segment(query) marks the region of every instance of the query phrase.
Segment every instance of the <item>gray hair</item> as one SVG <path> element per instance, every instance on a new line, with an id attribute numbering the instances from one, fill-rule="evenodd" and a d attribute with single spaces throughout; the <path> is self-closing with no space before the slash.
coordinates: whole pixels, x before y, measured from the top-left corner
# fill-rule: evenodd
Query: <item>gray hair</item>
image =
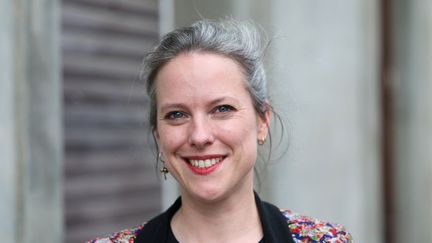
<path id="1" fill-rule="evenodd" d="M 246 87 L 251 96 L 254 107 L 258 115 L 263 116 L 266 111 L 270 108 L 267 97 L 267 82 L 263 62 L 263 58 L 267 44 L 266 36 L 250 21 L 238 21 L 231 19 L 224 19 L 219 21 L 205 20 L 198 21 L 187 27 L 179 28 L 165 35 L 157 46 L 150 52 L 146 56 L 144 60 L 144 67 L 140 77 L 145 81 L 148 95 L 150 99 L 150 112 L 149 119 L 152 129 L 156 129 L 157 119 L 155 81 L 157 74 L 162 67 L 171 60 L 181 54 L 194 51 L 199 51 L 224 55 L 234 60 L 242 67 L 245 77 Z"/>

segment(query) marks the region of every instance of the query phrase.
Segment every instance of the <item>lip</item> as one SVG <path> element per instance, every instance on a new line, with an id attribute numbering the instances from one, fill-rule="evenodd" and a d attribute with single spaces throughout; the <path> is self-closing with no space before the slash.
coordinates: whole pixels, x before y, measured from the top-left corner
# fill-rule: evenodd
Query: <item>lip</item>
<path id="1" fill-rule="evenodd" d="M 210 155 L 190 156 L 184 156 L 183 158 L 188 167 L 194 174 L 201 175 L 207 175 L 211 173 L 217 169 L 224 161 L 227 156 L 225 155 L 219 155 L 213 154 L 215 155 Z M 192 165 L 190 161 L 193 160 L 206 160 L 217 159 L 220 158 L 221 160 L 215 164 L 209 167 L 201 168 Z"/>

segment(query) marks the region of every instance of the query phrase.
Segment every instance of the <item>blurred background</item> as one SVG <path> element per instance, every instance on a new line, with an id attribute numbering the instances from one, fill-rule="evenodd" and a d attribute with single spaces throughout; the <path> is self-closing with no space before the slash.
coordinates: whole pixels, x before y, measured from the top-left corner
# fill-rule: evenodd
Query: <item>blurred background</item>
<path id="1" fill-rule="evenodd" d="M 271 40 L 266 62 L 271 102 L 285 123 L 284 144 L 277 148 L 275 159 L 261 175 L 260 196 L 280 207 L 345 225 L 358 242 L 430 242 L 432 233 L 432 2 L 423 0 L 239 0 L 235 1 L 219 0 L 1 0 L 0 5 L 0 216 L 0 234 L 3 242 L 25 243 L 30 242 L 81 242 L 142 223 L 168 207 L 178 195 L 174 179 L 161 180 L 156 168 L 155 152 L 147 121 L 147 100 L 143 83 L 139 79 L 140 64 L 144 55 L 164 33 L 202 18 L 216 19 L 229 16 L 239 19 L 252 19 L 266 32 Z M 272 134 L 283 133 L 277 126 Z"/>

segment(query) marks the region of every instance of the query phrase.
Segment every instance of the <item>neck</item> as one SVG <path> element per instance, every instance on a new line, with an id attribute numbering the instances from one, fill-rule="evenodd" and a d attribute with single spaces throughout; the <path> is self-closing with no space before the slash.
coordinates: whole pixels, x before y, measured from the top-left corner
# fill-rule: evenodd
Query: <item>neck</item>
<path id="1" fill-rule="evenodd" d="M 172 219 L 171 224 L 174 235 L 181 242 L 258 242 L 262 237 L 262 232 L 261 223 L 256 204 L 252 187 L 247 191 L 245 190 L 234 193 L 228 198 L 221 199 L 216 202 L 207 203 L 190 198 L 186 193 L 182 193 L 182 205 Z"/>

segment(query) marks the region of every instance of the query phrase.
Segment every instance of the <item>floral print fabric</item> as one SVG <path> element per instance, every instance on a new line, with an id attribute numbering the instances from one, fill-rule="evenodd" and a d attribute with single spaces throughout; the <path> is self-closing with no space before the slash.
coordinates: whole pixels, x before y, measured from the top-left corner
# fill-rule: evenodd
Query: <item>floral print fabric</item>
<path id="1" fill-rule="evenodd" d="M 326 222 L 313 218 L 294 213 L 289 210 L 281 210 L 281 212 L 287 220 L 288 226 L 293 238 L 296 243 L 335 243 L 353 242 L 352 236 L 345 230 L 345 228 L 339 225 Z M 133 243 L 139 231 L 143 228 L 145 224 L 143 224 L 131 229 L 124 230 L 103 238 L 97 238 L 86 243 Z"/>
<path id="2" fill-rule="evenodd" d="M 282 214 L 284 215 L 287 220 L 289 229 L 292 235 L 295 242 L 303 243 L 308 242 L 327 242 L 336 243 L 353 242 L 352 236 L 345 230 L 345 228 L 339 225 L 326 222 L 313 218 L 297 214 L 289 210 L 281 210 Z"/>
<path id="3" fill-rule="evenodd" d="M 133 243 L 135 238 L 140 230 L 144 227 L 144 224 L 143 224 L 136 227 L 118 232 L 106 237 L 102 238 L 98 238 L 87 242 L 88 243 Z"/>

